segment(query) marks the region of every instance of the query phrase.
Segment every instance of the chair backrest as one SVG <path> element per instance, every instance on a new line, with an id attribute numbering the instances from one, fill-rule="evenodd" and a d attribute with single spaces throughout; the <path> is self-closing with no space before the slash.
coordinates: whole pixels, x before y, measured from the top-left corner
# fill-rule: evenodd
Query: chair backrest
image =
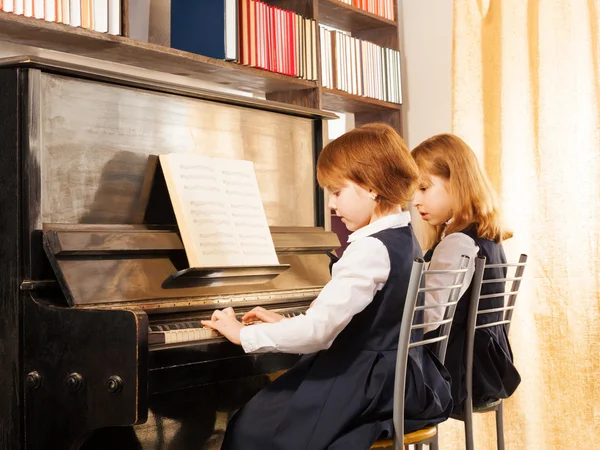
<path id="1" fill-rule="evenodd" d="M 507 335 L 509 330 L 513 312 L 527 260 L 527 255 L 521 254 L 518 263 L 492 264 L 486 264 L 486 257 L 477 257 L 475 263 L 475 269 L 472 282 L 472 288 L 466 326 L 465 350 L 466 372 L 467 405 L 472 406 L 472 385 L 475 330 L 496 326 L 505 326 Z M 498 293 L 481 294 L 483 284 L 501 284 L 502 288 Z M 480 308 L 487 300 L 503 298 L 504 307 Z M 499 278 L 484 278 L 485 270 L 501 269 L 503 276 Z M 497 315 L 493 319 L 477 325 L 478 319 L 491 314 Z"/>
<path id="2" fill-rule="evenodd" d="M 470 257 L 462 256 L 458 270 L 424 270 L 425 262 L 420 258 L 414 259 L 400 329 L 396 367 L 394 391 L 394 409 L 393 413 L 394 433 L 394 450 L 403 449 L 405 387 L 408 357 L 410 349 L 434 343 L 434 352 L 440 361 L 444 362 L 448 336 L 467 270 Z M 444 304 L 428 305 L 422 305 L 423 294 L 427 292 L 445 290 L 449 291 L 448 302 Z M 452 284 L 433 287 L 427 287 L 426 279 L 428 275 L 436 275 L 439 274 L 447 274 L 454 275 Z M 444 308 L 443 319 L 435 322 L 425 322 L 423 310 L 431 308 Z M 439 325 L 440 330 L 436 337 L 424 339 L 423 328 L 433 325 Z"/>

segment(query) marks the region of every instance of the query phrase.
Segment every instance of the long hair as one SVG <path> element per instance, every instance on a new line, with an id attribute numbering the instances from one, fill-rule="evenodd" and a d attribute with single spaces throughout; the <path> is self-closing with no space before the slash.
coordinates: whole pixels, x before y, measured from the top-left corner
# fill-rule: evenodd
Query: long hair
<path id="1" fill-rule="evenodd" d="M 476 156 L 470 147 L 460 138 L 451 134 L 441 134 L 432 137 L 419 144 L 411 153 L 421 173 L 421 177 L 425 178 L 429 175 L 436 176 L 446 181 L 446 185 L 453 200 L 452 219 L 448 224 L 436 227 L 436 242 L 440 241 L 443 233 L 448 234 L 461 231 L 473 225 L 479 237 L 498 242 L 512 237 L 512 233 L 501 226 L 501 214 L 498 204 L 497 196 L 488 178 L 480 166 Z"/>
<path id="2" fill-rule="evenodd" d="M 378 194 L 376 212 L 386 213 L 400 206 L 404 208 L 410 201 L 418 180 L 418 169 L 404 141 L 391 126 L 381 123 L 373 123 L 358 127 L 346 133 L 328 144 L 322 151 L 318 159 L 316 169 L 318 182 L 321 187 L 330 189 L 340 187 L 348 180 L 353 182 L 365 189 L 372 190 Z"/>

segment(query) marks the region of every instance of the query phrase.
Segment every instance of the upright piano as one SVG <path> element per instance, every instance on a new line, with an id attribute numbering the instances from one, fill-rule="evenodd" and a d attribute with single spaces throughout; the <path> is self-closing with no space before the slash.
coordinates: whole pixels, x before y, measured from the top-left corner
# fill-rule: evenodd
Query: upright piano
<path id="1" fill-rule="evenodd" d="M 232 306 L 239 315 L 259 305 L 291 316 L 303 313 L 329 278 L 329 254 L 340 245 L 336 235 L 324 230 L 324 200 L 315 182 L 314 163 L 322 144 L 322 120 L 329 117 L 320 111 L 233 95 L 207 92 L 176 77 L 158 80 L 154 73 L 114 65 L 99 69 L 42 58 L 18 57 L 0 61 L 0 344 L 2 351 L 0 403 L 0 448 L 8 450 L 51 449 L 218 449 L 229 417 L 279 372 L 290 368 L 300 356 L 274 353 L 248 354 L 199 323 L 216 309 Z M 253 160 L 279 262 L 291 267 L 269 281 L 255 284 L 252 273 L 240 272 L 237 283 L 221 285 L 219 272 L 187 277 L 187 260 L 170 205 L 157 182 L 147 183 L 155 155 L 172 152 L 188 152 Z"/>

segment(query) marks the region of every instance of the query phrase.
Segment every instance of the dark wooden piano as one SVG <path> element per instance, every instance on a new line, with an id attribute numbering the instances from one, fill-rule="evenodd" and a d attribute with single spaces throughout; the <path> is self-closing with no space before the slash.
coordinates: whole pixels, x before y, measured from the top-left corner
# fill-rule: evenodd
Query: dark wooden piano
<path id="1" fill-rule="evenodd" d="M 299 355 L 248 354 L 199 324 L 216 309 L 232 306 L 240 314 L 260 304 L 289 316 L 303 313 L 329 278 L 329 253 L 340 245 L 334 233 L 324 231 L 324 200 L 315 183 L 314 162 L 322 145 L 322 121 L 328 115 L 315 110 L 225 94 L 215 94 L 174 78 L 157 77 L 154 72 L 124 71 L 122 65 L 96 69 L 52 60 L 21 57 L 0 62 L 0 345 L 2 349 L 0 408 L 0 449 L 218 449 L 230 415 L 279 372 L 293 366 Z M 152 155 L 171 152 L 191 152 L 253 160 L 279 261 L 291 267 L 269 281 L 256 284 L 252 274 L 240 273 L 239 282 L 225 286 L 211 280 L 220 278 L 218 272 L 186 277 L 187 261 L 174 219 L 156 180 L 148 184 Z"/>

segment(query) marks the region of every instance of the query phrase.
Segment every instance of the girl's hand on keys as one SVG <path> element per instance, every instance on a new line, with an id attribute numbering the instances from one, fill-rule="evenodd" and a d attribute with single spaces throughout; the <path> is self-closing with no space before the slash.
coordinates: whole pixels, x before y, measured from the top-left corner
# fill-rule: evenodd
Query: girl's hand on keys
<path id="1" fill-rule="evenodd" d="M 234 344 L 241 345 L 240 332 L 244 325 L 236 319 L 234 311 L 231 307 L 229 307 L 223 310 L 215 310 L 212 315 L 211 320 L 201 320 L 202 325 L 215 330 L 220 333 Z"/>
<path id="2" fill-rule="evenodd" d="M 267 323 L 273 323 L 281 321 L 284 317 L 279 314 L 265 309 L 261 307 L 256 307 L 245 314 L 242 318 L 242 322 L 246 324 L 257 321 L 261 321 Z"/>

